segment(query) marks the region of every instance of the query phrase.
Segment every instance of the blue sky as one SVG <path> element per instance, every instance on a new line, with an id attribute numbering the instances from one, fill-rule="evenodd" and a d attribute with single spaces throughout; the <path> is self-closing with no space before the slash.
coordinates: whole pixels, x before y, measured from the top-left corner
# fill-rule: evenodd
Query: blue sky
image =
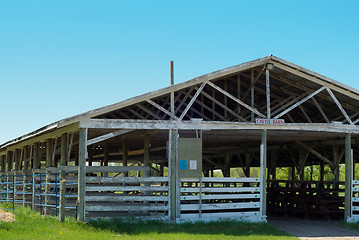
<path id="1" fill-rule="evenodd" d="M 357 74 L 359 46 L 359 1 L 223 1 L 135 1 L 90 1 L 56 1 L 2 0 L 0 4 L 0 102 L 1 106 L 0 129 L 0 144 L 58 120 L 164 87 L 169 85 L 169 61 L 175 61 L 175 83 L 182 82 L 210 72 L 272 54 L 359 89 L 359 78 Z"/>

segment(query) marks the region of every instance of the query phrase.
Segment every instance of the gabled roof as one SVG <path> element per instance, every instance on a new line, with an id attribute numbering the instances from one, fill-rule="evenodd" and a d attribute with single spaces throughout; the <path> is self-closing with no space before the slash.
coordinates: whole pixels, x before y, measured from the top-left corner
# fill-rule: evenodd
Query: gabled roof
<path id="1" fill-rule="evenodd" d="M 302 84 L 305 89 L 311 89 L 314 91 L 318 89 L 318 86 L 325 86 L 329 88 L 339 95 L 338 99 L 347 103 L 349 98 L 352 100 L 356 100 L 355 103 L 350 103 L 359 110 L 359 91 L 334 80 L 294 64 L 274 56 L 270 55 L 270 56 L 265 57 L 230 67 L 197 77 L 193 79 L 154 91 L 125 100 L 117 103 L 93 110 L 67 118 L 58 121 L 43 127 L 35 131 L 10 141 L 0 146 L 0 149 L 16 143 L 53 130 L 67 126 L 85 119 L 102 117 L 109 113 L 153 99 L 164 97 L 172 92 L 177 92 L 193 87 L 197 86 L 207 81 L 216 81 L 225 78 L 237 75 L 250 69 L 256 68 L 259 70 L 268 63 L 274 63 L 276 70 L 273 72 L 279 76 L 277 81 L 285 81 L 281 78 L 284 72 L 285 74 L 285 79 L 295 82 L 295 84 Z M 301 80 L 306 79 L 305 83 Z M 291 90 L 295 92 L 297 90 Z"/>

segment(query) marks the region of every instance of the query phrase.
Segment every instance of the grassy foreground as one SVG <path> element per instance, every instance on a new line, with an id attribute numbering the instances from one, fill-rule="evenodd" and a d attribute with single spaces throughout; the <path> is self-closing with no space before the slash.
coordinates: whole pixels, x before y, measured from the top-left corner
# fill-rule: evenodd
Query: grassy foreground
<path id="1" fill-rule="evenodd" d="M 157 221 L 149 221 L 143 222 L 139 221 L 133 222 L 126 222 L 120 219 L 113 219 L 92 221 L 88 223 L 81 223 L 72 218 L 66 219 L 65 223 L 60 223 L 56 217 L 44 217 L 28 208 L 19 207 L 14 212 L 16 219 L 14 222 L 4 222 L 0 221 L 0 239 L 34 239 L 38 240 L 45 239 L 104 239 L 108 240 L 113 239 L 154 239 L 158 240 L 163 239 L 179 239 L 183 240 L 192 239 L 206 239 L 204 240 L 219 239 L 223 240 L 232 239 L 256 239 L 276 240 L 297 239 L 297 238 L 289 236 L 285 233 L 276 229 L 269 224 L 256 224 L 232 222 L 197 223 L 193 224 L 189 223 L 174 224 Z"/>

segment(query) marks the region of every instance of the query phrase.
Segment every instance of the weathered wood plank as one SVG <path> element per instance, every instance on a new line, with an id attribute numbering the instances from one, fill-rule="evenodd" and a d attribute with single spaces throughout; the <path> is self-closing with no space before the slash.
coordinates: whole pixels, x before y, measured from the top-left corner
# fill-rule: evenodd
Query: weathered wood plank
<path id="1" fill-rule="evenodd" d="M 204 187 L 200 190 L 203 192 L 215 193 L 218 192 L 218 193 L 225 192 L 259 192 L 261 188 L 257 187 Z M 181 193 L 199 193 L 200 189 L 201 188 L 196 187 L 192 188 L 191 187 L 185 188 L 187 187 L 181 187 L 180 190 Z"/>
<path id="2" fill-rule="evenodd" d="M 169 197 L 167 196 L 160 196 L 162 195 L 156 196 L 150 196 L 132 195 L 120 195 L 116 196 L 85 196 L 85 201 L 89 201 L 93 202 L 100 201 L 112 202 L 131 201 L 138 201 L 136 202 L 150 201 L 167 202 L 169 201 Z"/>
<path id="3" fill-rule="evenodd" d="M 260 208 L 261 203 L 259 202 L 245 202 L 241 203 L 229 203 L 209 204 L 203 204 L 202 202 L 201 209 L 204 210 L 214 210 L 233 209 L 237 209 L 256 208 Z M 181 211 L 198 211 L 199 209 L 199 204 L 181 204 Z"/>
<path id="4" fill-rule="evenodd" d="M 101 185 L 103 186 L 86 186 L 86 192 L 97 191 L 140 191 L 151 191 L 153 192 L 158 191 L 162 191 L 164 192 L 169 190 L 168 186 L 105 186 Z"/>
<path id="5" fill-rule="evenodd" d="M 151 177 L 147 178 L 141 177 L 128 177 L 124 178 L 114 177 L 86 177 L 86 182 L 89 183 L 159 183 L 168 182 L 168 177 Z"/>
<path id="6" fill-rule="evenodd" d="M 86 206 L 86 212 L 97 211 L 109 212 L 116 211 L 159 211 L 168 211 L 169 207 L 164 205 L 162 206 L 137 206 L 133 205 L 121 206 L 103 206 L 97 205 L 99 206 Z"/>
<path id="7" fill-rule="evenodd" d="M 202 182 L 207 182 L 212 183 L 210 182 L 217 183 L 246 183 L 251 182 L 256 183 L 260 182 L 260 179 L 258 178 L 242 178 L 224 177 L 223 178 L 217 177 L 202 177 Z M 187 179 L 181 179 L 181 182 L 199 182 L 199 179 L 195 178 L 191 178 Z"/>
<path id="8" fill-rule="evenodd" d="M 256 216 L 260 216 L 260 215 L 259 211 L 251 211 L 249 212 L 220 212 L 206 213 L 202 213 L 201 216 L 203 218 L 231 218 Z M 194 219 L 199 218 L 199 214 L 197 213 L 184 213 L 180 215 L 181 219 Z"/>
<path id="9" fill-rule="evenodd" d="M 258 199 L 260 198 L 260 194 L 259 193 L 257 194 L 220 194 L 202 195 L 201 198 L 203 200 L 213 200 L 240 199 Z M 197 195 L 183 195 L 179 198 L 182 200 L 199 200 L 201 196 Z"/>

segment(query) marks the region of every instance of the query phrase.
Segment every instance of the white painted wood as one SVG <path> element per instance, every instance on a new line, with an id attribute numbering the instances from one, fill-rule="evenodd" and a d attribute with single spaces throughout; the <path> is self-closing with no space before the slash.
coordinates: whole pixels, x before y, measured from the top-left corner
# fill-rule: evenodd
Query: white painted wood
<path id="1" fill-rule="evenodd" d="M 111 191 L 115 192 L 120 191 L 118 192 L 124 191 L 128 192 L 129 191 L 153 191 L 151 192 L 160 191 L 165 192 L 169 190 L 168 186 L 105 186 L 101 185 L 103 186 L 87 186 L 86 188 L 86 192 L 91 192 L 96 191 L 94 192 L 101 191 Z"/>
<path id="2" fill-rule="evenodd" d="M 201 92 L 207 83 L 208 82 L 203 82 L 200 87 L 192 98 L 189 103 L 185 109 L 182 113 L 178 120 L 181 121 L 186 114 L 190 108 Z"/>
<path id="3" fill-rule="evenodd" d="M 256 208 L 260 208 L 261 203 L 259 202 L 243 202 L 241 203 L 228 203 L 208 204 L 202 204 L 201 206 L 203 211 L 207 210 L 211 210 L 236 209 Z M 181 204 L 181 211 L 199 211 L 199 204 Z"/>
<path id="4" fill-rule="evenodd" d="M 251 182 L 256 183 L 260 182 L 260 179 L 258 178 L 240 178 L 226 177 L 220 178 L 222 177 L 202 177 L 202 182 L 206 183 L 207 182 L 212 183 L 210 182 L 217 183 L 246 183 Z M 182 177 L 181 182 L 198 182 L 198 179 L 194 178 L 193 179 L 189 178 L 183 178 Z"/>
<path id="5" fill-rule="evenodd" d="M 177 119 L 177 115 L 176 117 L 173 113 L 170 112 L 166 109 L 161 106 L 153 101 L 149 99 L 147 100 L 146 101 L 162 111 L 174 119 Z"/>
<path id="6" fill-rule="evenodd" d="M 169 201 L 169 197 L 167 196 L 160 196 L 162 195 L 156 196 L 148 196 L 134 195 L 130 195 L 122 196 L 124 195 L 120 195 L 116 196 L 85 196 L 85 201 L 89 201 L 93 202 L 100 201 L 112 202 L 131 201 L 135 201 L 139 202 L 148 201 L 152 201 L 167 202 Z"/>
<path id="7" fill-rule="evenodd" d="M 111 173 L 111 172 L 115 173 L 119 173 L 131 171 L 144 171 L 149 170 L 149 167 L 139 166 L 88 166 L 86 167 L 86 171 L 87 173 L 91 172 L 106 173 Z"/>
<path id="8" fill-rule="evenodd" d="M 214 193 L 219 192 L 217 193 L 226 192 L 259 192 L 261 188 L 257 187 L 203 187 L 202 190 L 202 192 Z M 181 193 L 199 193 L 199 187 L 181 187 L 180 190 Z"/>
<path id="9" fill-rule="evenodd" d="M 141 206 L 130 205 L 126 206 L 86 206 L 86 210 L 87 212 L 98 211 L 108 212 L 123 211 L 168 211 L 168 206 Z"/>
<path id="10" fill-rule="evenodd" d="M 86 177 L 87 184 L 88 183 L 119 183 L 117 184 L 124 183 L 167 183 L 168 181 L 168 177 L 151 177 L 147 178 L 141 177 L 127 177 L 123 178 L 119 177 Z"/>
<path id="11" fill-rule="evenodd" d="M 202 218 L 230 218 L 243 217 L 258 216 L 261 214 L 257 211 L 254 211 L 250 212 L 222 212 L 206 213 L 202 213 Z M 194 213 L 185 213 L 180 215 L 181 219 L 194 219 L 199 218 L 199 214 Z"/>
<path id="12" fill-rule="evenodd" d="M 88 140 L 87 143 L 88 146 L 97 143 L 107 140 L 111 138 L 125 134 L 132 131 L 133 130 L 117 130 L 119 131 L 115 131 L 111 133 L 110 133 L 94 138 Z"/>
<path id="13" fill-rule="evenodd" d="M 225 91 L 221 88 L 210 82 L 208 82 L 208 86 L 209 85 L 226 96 L 230 98 L 236 102 L 249 110 L 253 112 L 259 116 L 260 116 L 265 118 L 266 116 L 258 111 L 257 109 L 253 108 L 242 101 L 238 99 L 232 95 Z"/>
<path id="14" fill-rule="evenodd" d="M 241 199 L 258 199 L 260 198 L 260 194 L 258 193 L 256 194 L 220 194 L 202 195 L 201 198 L 203 200 L 222 200 Z M 181 201 L 186 200 L 199 200 L 199 195 L 182 195 L 180 198 Z"/>
<path id="15" fill-rule="evenodd" d="M 156 129 L 160 130 L 169 129 L 196 130 L 222 129 L 245 130 L 243 129 L 252 130 L 258 129 L 279 130 L 302 131 L 348 133 L 359 134 L 359 127 L 355 125 L 339 125 L 319 123 L 287 123 L 283 125 L 256 125 L 255 123 L 241 122 L 230 122 L 210 121 L 199 123 L 193 123 L 189 121 L 185 121 L 179 122 L 170 120 L 164 121 L 166 120 L 135 120 L 96 119 L 92 119 L 81 122 L 81 126 L 90 128 L 109 129 Z"/>
<path id="16" fill-rule="evenodd" d="M 287 109 L 275 116 L 274 119 L 277 119 L 289 112 L 295 108 L 308 100 L 325 89 L 326 87 L 324 86 L 314 92 L 310 94 L 304 98 Z"/>
<path id="17" fill-rule="evenodd" d="M 338 107 L 348 122 L 352 125 L 353 125 L 353 123 L 348 115 L 338 100 L 330 89 L 331 88 L 326 87 L 326 89 Z"/>

